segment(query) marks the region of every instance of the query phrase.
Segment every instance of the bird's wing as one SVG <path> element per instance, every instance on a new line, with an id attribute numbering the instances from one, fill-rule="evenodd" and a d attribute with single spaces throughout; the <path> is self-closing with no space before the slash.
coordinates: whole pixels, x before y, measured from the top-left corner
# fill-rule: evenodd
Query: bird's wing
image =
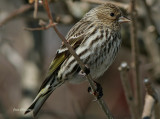
<path id="1" fill-rule="evenodd" d="M 25 114 L 28 113 L 33 110 L 33 115 L 36 116 L 39 111 L 46 100 L 56 87 L 55 86 L 55 85 L 58 86 L 62 84 L 63 82 L 64 81 L 57 80 L 57 73 L 61 66 L 63 62 L 71 56 L 71 55 L 65 45 L 62 42 L 62 45 L 59 50 L 58 50 L 56 55 L 53 61 L 52 61 L 47 74 L 46 78 L 42 84 L 40 88 L 39 92 L 37 96 L 31 105 L 26 111 Z M 88 25 L 88 23 L 86 22 L 82 22 L 80 21 L 74 26 L 72 28 L 69 32 L 66 38 L 69 44 L 71 45 L 73 49 L 75 49 L 80 45 L 82 44 L 86 37 L 86 34 L 84 30 L 87 29 Z"/>
<path id="2" fill-rule="evenodd" d="M 68 42 L 72 47 L 74 49 L 75 49 L 82 43 L 85 38 L 86 34 L 85 29 L 87 29 L 87 27 L 88 27 L 90 23 L 89 21 L 84 21 L 83 19 L 80 21 L 71 28 L 66 37 L 66 38 Z M 63 42 L 60 48 L 61 49 L 58 49 L 57 53 L 53 61 L 52 61 L 50 66 L 49 69 L 47 76 L 48 77 L 52 75 L 55 70 L 59 68 L 61 64 L 65 61 L 65 59 L 69 57 L 70 54 L 67 47 L 66 48 L 65 43 L 64 45 Z"/>
<path id="3" fill-rule="evenodd" d="M 61 49 L 58 49 L 57 53 L 54 59 L 51 63 L 49 69 L 45 80 L 42 84 L 39 91 L 45 87 L 48 82 L 49 82 L 51 77 L 53 76 L 51 75 L 54 75 L 56 70 L 58 70 L 63 62 L 69 57 L 70 57 L 70 54 L 67 47 L 63 44 L 62 45 L 60 48 Z M 86 29 L 88 25 L 88 24 L 86 21 L 85 24 L 81 24 L 81 22 L 77 22 L 79 23 L 72 27 L 72 28 L 68 33 L 66 37 L 66 38 L 68 42 L 72 47 L 74 49 L 76 49 L 83 41 L 85 37 L 85 33 L 83 29 L 82 31 L 82 26 L 84 30 L 85 29 Z"/>
<path id="4" fill-rule="evenodd" d="M 47 77 L 52 75 L 55 70 L 64 62 L 66 58 L 68 58 L 70 54 L 68 50 L 68 48 L 65 48 L 67 47 L 63 44 L 59 50 L 57 52 L 56 56 L 52 62 L 51 63 L 49 69 L 49 73 L 48 71 Z M 72 36 L 70 39 L 68 39 L 69 44 L 71 45 L 73 49 L 75 49 L 80 45 L 84 38 L 83 34 L 82 34 L 78 36 L 73 38 Z"/>

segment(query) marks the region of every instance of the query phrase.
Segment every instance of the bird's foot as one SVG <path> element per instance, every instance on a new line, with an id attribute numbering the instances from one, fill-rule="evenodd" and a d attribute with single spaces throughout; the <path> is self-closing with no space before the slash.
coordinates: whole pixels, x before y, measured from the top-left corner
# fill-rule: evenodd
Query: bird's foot
<path id="1" fill-rule="evenodd" d="M 90 70 L 86 64 L 84 71 L 82 69 L 79 73 L 79 75 L 84 76 L 88 75 L 90 72 Z"/>
<path id="2" fill-rule="evenodd" d="M 96 91 L 94 91 L 90 88 L 92 87 L 88 87 L 88 92 L 93 95 L 97 97 L 97 99 L 95 101 L 99 99 L 103 96 L 103 90 L 100 84 L 95 81 L 94 82 L 96 86 Z"/>

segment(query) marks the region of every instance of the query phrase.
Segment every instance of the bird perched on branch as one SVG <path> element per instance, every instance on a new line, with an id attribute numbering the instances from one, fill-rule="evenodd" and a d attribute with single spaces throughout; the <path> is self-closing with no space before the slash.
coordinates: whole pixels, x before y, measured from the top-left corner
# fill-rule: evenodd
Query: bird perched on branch
<path id="1" fill-rule="evenodd" d="M 121 40 L 120 29 L 121 23 L 129 22 L 130 20 L 124 17 L 121 12 L 119 8 L 112 4 L 104 4 L 94 8 L 84 15 L 84 17 L 77 23 L 71 28 L 66 37 L 66 38 L 69 43 L 74 49 L 77 54 L 83 62 L 84 64 L 90 68 L 90 73 L 93 79 L 96 79 L 102 75 L 108 68 L 111 65 L 115 58 L 119 49 L 121 44 Z M 45 80 L 40 88 L 39 92 L 37 96 L 31 105 L 26 111 L 25 114 L 31 111 L 33 111 L 33 116 L 36 116 L 42 106 L 46 100 L 51 94 L 54 90 L 63 84 L 67 81 L 74 83 L 78 83 L 84 81 L 85 79 L 81 74 L 81 70 L 78 63 L 70 53 L 67 48 L 63 43 L 62 45 L 57 51 L 57 53 L 54 59 L 51 63 L 50 67 Z"/>

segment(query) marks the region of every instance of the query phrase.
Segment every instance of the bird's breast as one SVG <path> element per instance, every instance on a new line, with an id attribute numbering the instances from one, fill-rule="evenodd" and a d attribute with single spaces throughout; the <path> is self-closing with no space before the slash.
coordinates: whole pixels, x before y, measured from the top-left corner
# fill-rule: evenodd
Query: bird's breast
<path id="1" fill-rule="evenodd" d="M 97 33 L 97 37 L 96 38 L 91 40 L 90 44 L 88 44 L 89 52 L 90 50 L 90 55 L 88 59 L 87 58 L 83 62 L 89 66 L 91 70 L 91 74 L 93 78 L 97 78 L 101 76 L 108 68 L 111 65 L 115 58 L 119 49 L 121 43 L 121 39 L 119 35 L 119 33 L 115 34 L 114 34 L 108 30 L 104 30 L 104 32 L 100 31 L 100 33 Z M 103 32 L 103 36 L 102 34 Z"/>
<path id="2" fill-rule="evenodd" d="M 86 65 L 90 68 L 91 74 L 94 79 L 100 77 L 108 68 L 112 63 L 113 62 L 118 51 L 120 46 L 121 41 L 120 37 L 119 37 L 111 32 L 107 29 L 104 30 L 100 29 L 96 31 L 92 31 L 95 33 L 91 33 L 89 38 L 88 36 L 84 43 L 79 46 L 76 50 L 76 52 L 85 65 Z M 77 71 L 79 66 L 77 62 L 74 58 L 75 57 L 71 56 L 63 63 L 58 74 L 58 75 L 64 79 L 75 79 L 80 80 L 85 79 L 84 77 L 80 76 L 79 75 L 78 71 Z M 75 80 L 74 80 L 75 82 L 77 81 Z"/>

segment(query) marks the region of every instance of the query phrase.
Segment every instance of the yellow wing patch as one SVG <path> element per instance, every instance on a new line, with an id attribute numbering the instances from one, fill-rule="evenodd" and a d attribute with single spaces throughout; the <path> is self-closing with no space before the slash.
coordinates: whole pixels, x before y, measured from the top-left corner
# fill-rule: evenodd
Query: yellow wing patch
<path id="1" fill-rule="evenodd" d="M 58 67 L 65 59 L 66 57 L 66 53 L 62 53 L 62 54 L 57 55 L 53 61 L 52 61 L 50 66 L 49 69 L 47 76 L 47 77 L 51 75 Z"/>

